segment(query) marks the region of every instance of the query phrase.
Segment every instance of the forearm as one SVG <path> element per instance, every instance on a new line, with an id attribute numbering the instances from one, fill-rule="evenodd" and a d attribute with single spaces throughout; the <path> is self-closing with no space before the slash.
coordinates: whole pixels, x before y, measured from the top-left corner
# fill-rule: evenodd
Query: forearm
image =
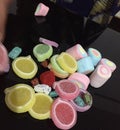
<path id="1" fill-rule="evenodd" d="M 11 1 L 12 0 L 0 0 L 0 41 L 3 41 L 5 32 L 6 18 L 7 20 L 8 7 Z"/>

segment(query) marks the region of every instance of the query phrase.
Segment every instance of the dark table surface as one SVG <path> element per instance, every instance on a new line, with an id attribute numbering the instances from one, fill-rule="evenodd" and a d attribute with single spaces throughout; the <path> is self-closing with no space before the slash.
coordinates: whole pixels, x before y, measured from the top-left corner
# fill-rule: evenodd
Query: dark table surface
<path id="1" fill-rule="evenodd" d="M 76 125 L 71 130 L 119 130 L 120 128 L 120 85 L 120 72 L 119 68 L 120 64 L 120 57 L 119 59 L 120 51 L 120 33 L 110 28 L 111 27 L 104 28 L 92 22 L 89 23 L 86 29 L 83 29 L 83 18 L 72 13 L 68 12 L 60 7 L 49 4 L 50 10 L 46 17 L 35 17 L 34 15 L 35 8 L 38 3 L 38 0 L 35 4 L 30 4 L 28 10 L 32 13 L 29 15 L 24 13 L 26 8 L 21 9 L 23 12 L 19 12 L 19 14 L 15 14 L 11 13 L 8 15 L 8 19 L 6 31 L 6 37 L 4 43 L 9 52 L 13 47 L 18 46 L 22 48 L 21 56 L 31 55 L 34 59 L 36 61 L 32 53 L 32 50 L 35 45 L 39 43 L 38 38 L 43 37 L 55 41 L 59 43 L 59 48 L 54 48 L 54 53 L 59 53 L 76 44 L 77 43 L 81 44 L 86 50 L 90 47 L 93 47 L 99 50 L 102 54 L 102 56 L 111 60 L 116 63 L 117 69 L 113 73 L 111 78 L 99 89 L 95 89 L 89 86 L 88 91 L 92 94 L 93 98 L 93 103 L 92 108 L 85 112 L 78 112 L 78 117 Z M 43 120 L 37 120 L 32 118 L 28 113 L 18 114 L 11 112 L 6 106 L 4 100 L 5 95 L 4 94 L 4 89 L 18 83 L 22 83 L 31 84 L 29 80 L 25 80 L 20 78 L 15 75 L 11 67 L 9 72 L 2 75 L 0 75 L 0 109 L 1 129 L 4 130 L 8 129 L 13 130 L 33 130 L 33 129 L 57 130 L 51 119 Z M 40 68 L 40 70 L 36 76 L 40 76 L 38 75 L 45 70 L 41 68 L 40 64 L 37 62 Z M 14 60 L 10 59 L 10 63 Z"/>

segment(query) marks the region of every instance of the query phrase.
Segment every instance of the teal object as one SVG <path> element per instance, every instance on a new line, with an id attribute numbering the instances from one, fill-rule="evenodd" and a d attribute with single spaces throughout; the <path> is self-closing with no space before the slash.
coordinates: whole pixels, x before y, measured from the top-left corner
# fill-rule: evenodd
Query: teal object
<path id="1" fill-rule="evenodd" d="M 21 48 L 16 46 L 17 47 L 15 47 L 9 52 L 8 56 L 12 59 L 14 59 L 19 56 L 22 51 L 22 49 Z"/>
<path id="2" fill-rule="evenodd" d="M 50 97 L 54 98 L 58 96 L 58 95 L 55 91 L 51 91 L 49 94 Z"/>
<path id="3" fill-rule="evenodd" d="M 85 104 L 83 100 L 79 95 L 75 100 L 74 100 L 77 105 L 83 107 L 85 106 Z"/>

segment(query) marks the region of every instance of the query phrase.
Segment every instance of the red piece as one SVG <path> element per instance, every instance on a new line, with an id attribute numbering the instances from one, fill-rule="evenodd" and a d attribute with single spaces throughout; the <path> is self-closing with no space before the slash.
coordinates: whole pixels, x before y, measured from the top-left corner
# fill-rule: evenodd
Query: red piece
<path id="1" fill-rule="evenodd" d="M 35 79 L 31 80 L 31 83 L 33 87 L 38 84 L 39 84 L 39 82 L 38 78 L 33 78 Z"/>
<path id="2" fill-rule="evenodd" d="M 42 62 L 41 61 L 41 65 L 45 68 L 49 67 L 48 66 L 48 61 L 46 60 Z"/>
<path id="3" fill-rule="evenodd" d="M 42 84 L 46 84 L 47 85 L 52 86 L 55 81 L 55 76 L 53 72 L 51 71 L 47 71 L 43 72 L 40 76 L 40 80 Z"/>

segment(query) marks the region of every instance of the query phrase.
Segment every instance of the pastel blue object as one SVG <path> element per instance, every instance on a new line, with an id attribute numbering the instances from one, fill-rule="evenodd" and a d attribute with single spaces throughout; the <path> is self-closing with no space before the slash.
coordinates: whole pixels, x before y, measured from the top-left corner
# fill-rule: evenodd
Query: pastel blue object
<path id="1" fill-rule="evenodd" d="M 74 101 L 78 106 L 84 107 L 85 105 L 84 101 L 83 100 L 79 95 Z"/>
<path id="2" fill-rule="evenodd" d="M 15 47 L 9 52 L 8 56 L 12 59 L 14 59 L 19 56 L 22 51 L 22 49 L 21 48 L 16 46 L 17 47 Z"/>
<path id="3" fill-rule="evenodd" d="M 88 57 L 85 57 L 77 61 L 78 67 L 77 72 L 85 74 L 89 74 L 90 73 L 94 70 L 94 66 L 90 56 L 86 56 Z"/>
<path id="4" fill-rule="evenodd" d="M 92 48 L 89 48 L 88 51 L 88 55 L 90 56 L 94 66 L 96 66 L 98 64 L 102 57 L 101 53 L 96 49 Z"/>

